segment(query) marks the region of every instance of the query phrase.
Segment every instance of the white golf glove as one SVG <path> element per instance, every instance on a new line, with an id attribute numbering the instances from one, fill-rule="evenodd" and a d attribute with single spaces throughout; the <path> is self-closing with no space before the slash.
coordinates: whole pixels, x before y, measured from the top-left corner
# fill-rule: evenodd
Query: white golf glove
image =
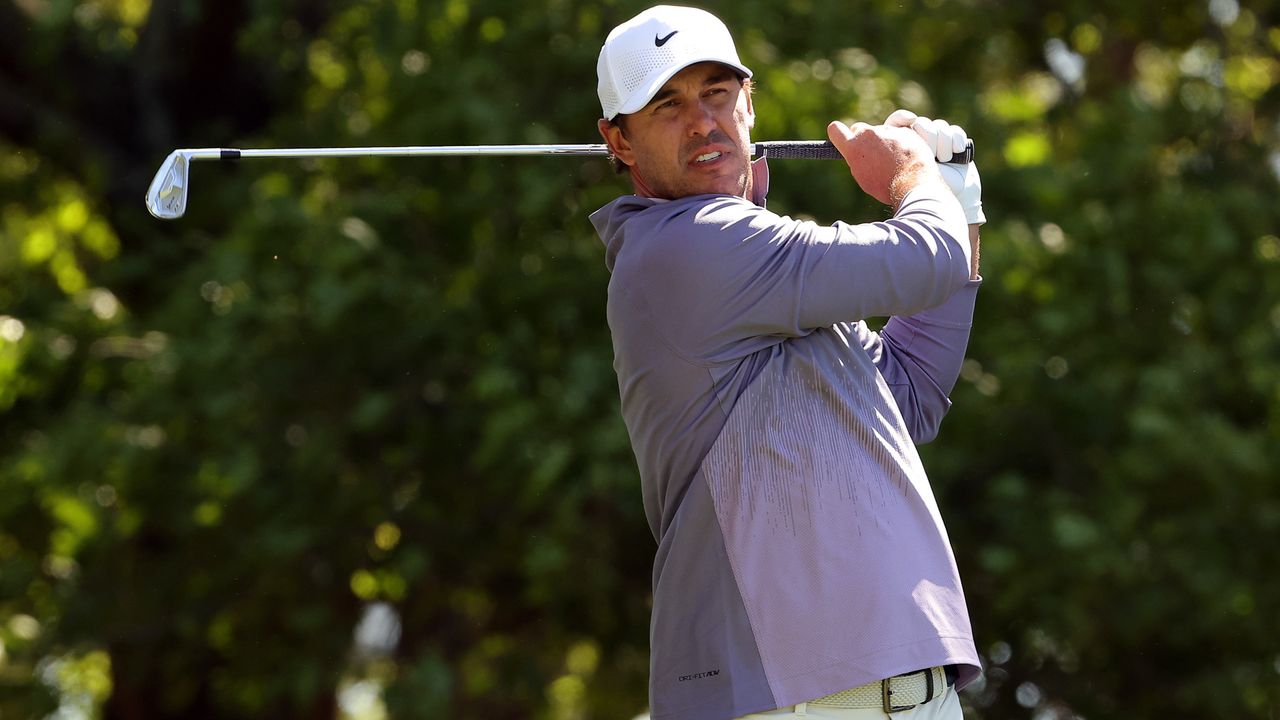
<path id="1" fill-rule="evenodd" d="M 884 125 L 913 128 L 934 152 L 943 178 L 960 202 L 968 224 L 982 224 L 986 221 L 981 202 L 981 181 L 975 161 L 965 164 L 948 162 L 955 156 L 964 152 L 968 138 L 963 128 L 948 123 L 944 120 L 921 117 L 908 110 L 898 108 L 886 120 Z"/>

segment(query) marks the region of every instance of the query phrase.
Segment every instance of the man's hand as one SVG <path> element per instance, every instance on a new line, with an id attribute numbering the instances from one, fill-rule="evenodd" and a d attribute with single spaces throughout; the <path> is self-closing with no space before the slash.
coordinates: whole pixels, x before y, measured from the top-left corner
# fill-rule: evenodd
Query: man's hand
<path id="1" fill-rule="evenodd" d="M 967 141 L 967 135 L 961 126 L 951 125 L 944 120 L 921 117 L 908 110 L 900 109 L 895 111 L 886 119 L 885 124 L 894 127 L 911 128 L 924 140 L 926 145 L 933 150 L 935 158 L 942 164 L 939 168 L 944 179 L 960 202 L 967 221 L 970 225 L 980 225 L 986 222 L 981 200 L 981 180 L 975 162 L 964 164 L 952 164 L 948 162 L 954 155 L 963 152 Z"/>
<path id="2" fill-rule="evenodd" d="M 847 162 L 854 178 L 861 189 L 879 201 L 896 209 L 907 193 L 921 183 L 942 180 L 931 152 L 919 135 L 905 128 L 884 126 L 872 126 L 865 123 L 856 123 L 851 127 L 835 120 L 828 127 L 829 138 Z"/>
<path id="3" fill-rule="evenodd" d="M 954 155 L 962 154 L 967 142 L 967 135 L 961 126 L 952 125 L 941 119 L 936 120 L 919 116 L 909 110 L 897 109 L 886 120 L 884 124 L 895 127 L 909 127 L 916 131 L 932 151 L 938 162 L 946 163 L 951 161 Z"/>

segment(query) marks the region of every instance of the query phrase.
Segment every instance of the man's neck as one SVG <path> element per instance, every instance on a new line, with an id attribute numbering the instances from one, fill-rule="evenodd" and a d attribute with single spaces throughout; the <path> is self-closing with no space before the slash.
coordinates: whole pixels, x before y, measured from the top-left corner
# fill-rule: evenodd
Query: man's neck
<path id="1" fill-rule="evenodd" d="M 738 195 L 759 205 L 763 205 L 764 196 L 768 190 L 768 170 L 761 157 L 749 164 L 746 176 L 746 186 L 743 193 Z M 651 189 L 633 166 L 630 171 L 634 194 L 641 197 L 660 199 L 678 199 L 676 198 L 666 198 L 658 194 Z M 758 173 L 763 175 L 760 179 L 763 184 L 757 200 L 756 196 L 757 178 Z"/>

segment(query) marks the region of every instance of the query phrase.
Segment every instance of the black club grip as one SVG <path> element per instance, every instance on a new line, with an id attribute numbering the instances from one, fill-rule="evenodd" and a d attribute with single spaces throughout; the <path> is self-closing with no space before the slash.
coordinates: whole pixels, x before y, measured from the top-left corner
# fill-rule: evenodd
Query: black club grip
<path id="1" fill-rule="evenodd" d="M 776 159 L 843 159 L 838 150 L 828 141 L 768 141 L 754 143 L 756 157 L 766 157 Z M 965 164 L 972 162 L 974 151 L 974 144 L 972 140 L 967 140 L 965 151 L 961 154 L 953 157 L 950 162 Z"/>

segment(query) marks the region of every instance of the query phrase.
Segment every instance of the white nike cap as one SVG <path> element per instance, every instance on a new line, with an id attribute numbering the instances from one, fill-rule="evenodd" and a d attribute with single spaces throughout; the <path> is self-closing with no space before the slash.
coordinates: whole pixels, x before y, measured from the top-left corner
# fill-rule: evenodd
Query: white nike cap
<path id="1" fill-rule="evenodd" d="M 598 59 L 598 92 L 604 118 L 611 120 L 618 115 L 633 113 L 644 107 L 670 78 L 685 67 L 699 62 L 714 61 L 730 66 L 749 79 L 753 73 L 741 63 L 728 28 L 717 17 L 701 9 L 676 6 L 660 5 L 651 8 L 613 29 L 607 37 Z"/>

